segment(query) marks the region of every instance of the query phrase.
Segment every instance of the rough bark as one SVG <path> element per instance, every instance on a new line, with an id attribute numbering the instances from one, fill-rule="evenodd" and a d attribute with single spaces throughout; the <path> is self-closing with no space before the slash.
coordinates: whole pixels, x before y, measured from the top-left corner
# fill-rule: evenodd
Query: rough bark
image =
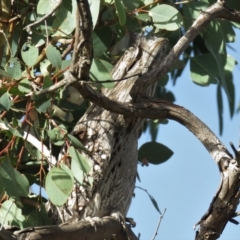
<path id="1" fill-rule="evenodd" d="M 84 236 L 84 240 L 97 240 L 108 239 L 121 240 L 125 240 L 127 235 L 133 240 L 137 239 L 131 230 L 130 226 L 128 224 L 126 230 L 124 230 L 122 224 L 115 219 L 111 217 L 104 217 L 102 220 L 102 224 L 97 224 L 97 230 L 96 232 L 89 222 L 80 222 L 72 224 L 59 225 L 47 226 L 31 228 L 27 228 L 21 231 L 16 231 L 13 233 L 9 230 L 2 229 L 0 236 L 7 240 L 11 240 L 15 239 L 22 240 L 66 240 L 66 239 L 70 240 L 79 239 L 79 236 Z"/>

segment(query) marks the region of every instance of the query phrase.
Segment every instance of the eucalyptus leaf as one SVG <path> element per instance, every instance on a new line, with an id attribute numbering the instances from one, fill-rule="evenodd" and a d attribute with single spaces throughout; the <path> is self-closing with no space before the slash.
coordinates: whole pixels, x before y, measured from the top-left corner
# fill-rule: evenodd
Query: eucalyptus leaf
<path id="1" fill-rule="evenodd" d="M 143 144 L 138 151 L 138 160 L 141 162 L 145 163 L 160 164 L 166 161 L 173 155 L 173 151 L 166 146 L 160 143 L 154 142 L 148 142 L 144 144 Z"/>
<path id="2" fill-rule="evenodd" d="M 217 99 L 218 109 L 219 125 L 219 131 L 220 135 L 222 135 L 223 127 L 223 102 L 221 88 L 220 84 L 218 84 L 217 89 Z"/>
<path id="3" fill-rule="evenodd" d="M 88 0 L 89 4 L 92 17 L 93 28 L 95 28 L 98 18 L 100 9 L 100 0 Z"/>
<path id="4" fill-rule="evenodd" d="M 121 26 L 124 26 L 126 22 L 126 13 L 125 11 L 123 2 L 120 0 L 115 0 L 115 4 L 117 13 L 118 14 L 119 22 Z"/>
<path id="5" fill-rule="evenodd" d="M 57 4 L 58 6 L 59 1 L 55 1 L 43 0 L 39 0 L 37 6 L 37 13 L 41 15 L 43 15 L 47 14 L 53 10 L 56 6 Z"/>
<path id="6" fill-rule="evenodd" d="M 62 206 L 67 200 L 70 194 L 73 187 L 73 181 L 71 176 L 65 171 L 60 168 L 53 167 L 47 175 L 45 182 L 45 189 L 50 200 L 54 205 L 58 206 Z"/>
<path id="7" fill-rule="evenodd" d="M 59 53 L 59 49 L 58 51 L 57 48 L 50 44 L 50 46 L 49 44 L 46 50 L 46 55 L 48 59 L 51 63 L 53 67 L 55 67 L 59 69 L 61 69 L 61 65 L 62 61 L 60 51 Z"/>
<path id="8" fill-rule="evenodd" d="M 25 93 L 29 93 L 32 89 L 32 87 L 28 79 L 26 78 L 22 80 L 19 82 L 19 83 L 18 87 L 19 91 Z"/>
<path id="9" fill-rule="evenodd" d="M 106 88 L 113 88 L 115 84 L 113 83 L 115 82 L 111 82 L 112 78 L 111 74 L 112 66 L 111 64 L 106 61 L 101 59 L 93 58 L 92 66 L 91 66 L 90 70 L 90 74 L 91 78 L 97 82 L 101 83 L 101 81 L 104 81 L 109 80 L 109 82 L 107 83 L 102 83 L 102 85 Z"/>
<path id="10" fill-rule="evenodd" d="M 19 80 L 22 76 L 22 72 L 20 63 L 17 58 L 12 58 L 10 61 L 10 66 L 7 67 L 7 72 L 9 76 L 13 79 Z"/>
<path id="11" fill-rule="evenodd" d="M 79 149 L 79 150 L 88 151 L 83 145 L 77 138 L 70 134 L 68 134 L 67 137 L 71 142 L 71 144 Z"/>
<path id="12" fill-rule="evenodd" d="M 10 163 L 10 159 L 9 159 L 6 157 L 2 157 L 0 160 L 0 173 L 2 180 L 4 187 L 5 185 L 5 190 L 9 197 L 15 197 L 13 198 L 28 196 L 29 188 L 29 183 L 26 177 L 22 174 L 13 168 L 11 164 Z"/>
<path id="13" fill-rule="evenodd" d="M 183 22 L 183 20 L 182 16 L 178 11 L 177 9 L 169 5 L 165 4 L 159 4 L 161 5 L 157 5 L 149 11 L 149 15 L 153 18 L 154 24 L 157 28 L 162 29 L 164 29 L 170 31 L 174 31 L 178 29 L 182 26 Z"/>
<path id="14" fill-rule="evenodd" d="M 3 94 L 0 98 L 0 110 L 3 111 L 8 111 L 10 109 L 13 104 L 13 102 L 12 102 L 10 94 L 7 92 Z"/>
<path id="15" fill-rule="evenodd" d="M 2 225 L 11 225 L 11 224 L 15 219 L 15 225 L 20 227 L 20 225 L 18 223 L 18 221 L 22 222 L 25 220 L 25 216 L 23 216 L 22 211 L 22 209 L 18 207 L 13 199 L 8 199 L 10 200 L 7 200 L 1 204 L 0 213 L 0 221 Z"/>
<path id="16" fill-rule="evenodd" d="M 91 169 L 92 164 L 91 161 L 81 154 L 73 147 L 71 146 L 69 150 L 69 155 L 71 158 L 72 159 L 71 164 L 71 169 L 74 176 L 77 181 L 81 184 L 83 183 L 84 172 L 86 175 Z"/>
<path id="17" fill-rule="evenodd" d="M 30 45 L 31 44 L 27 43 L 25 44 L 24 44 L 21 50 L 21 55 L 23 60 L 28 67 L 32 67 L 35 63 L 37 60 L 39 53 L 39 52 L 38 48 L 35 47 Z"/>
<path id="18" fill-rule="evenodd" d="M 75 27 L 75 23 L 76 21 L 74 15 L 65 8 L 61 8 L 57 13 L 52 26 L 56 31 L 57 32 L 54 32 L 53 36 L 61 36 L 65 37 L 70 34 L 71 34 Z"/>

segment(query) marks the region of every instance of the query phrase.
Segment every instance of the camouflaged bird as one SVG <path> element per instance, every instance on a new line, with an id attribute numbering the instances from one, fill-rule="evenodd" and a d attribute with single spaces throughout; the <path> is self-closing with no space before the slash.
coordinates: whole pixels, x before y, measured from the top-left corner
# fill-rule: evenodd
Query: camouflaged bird
<path id="1" fill-rule="evenodd" d="M 111 112 L 92 104 L 73 129 L 73 135 L 79 139 L 88 150 L 89 154 L 84 153 L 92 162 L 92 169 L 90 175 L 94 180 L 91 185 L 85 177 L 85 186 L 79 186 L 76 182 L 74 190 L 65 207 L 58 210 L 62 222 L 69 221 L 76 221 L 88 217 L 99 217 L 108 216 L 114 213 L 119 213 L 125 217 L 129 208 L 135 186 L 135 182 L 137 173 L 137 152 L 138 148 L 137 144 L 139 135 L 143 127 L 144 119 L 123 116 Z M 113 89 L 103 89 L 102 94 L 111 99 L 122 102 L 131 102 L 132 99 L 129 93 L 134 83 L 141 75 L 158 66 L 165 56 L 168 44 L 168 40 L 164 38 L 159 38 L 147 39 L 144 37 L 137 37 L 134 45 L 127 50 L 115 66 L 112 72 L 113 79 L 119 79 L 129 77 L 128 80 L 117 82 Z M 155 85 L 146 88 L 146 96 L 153 96 L 155 89 Z"/>

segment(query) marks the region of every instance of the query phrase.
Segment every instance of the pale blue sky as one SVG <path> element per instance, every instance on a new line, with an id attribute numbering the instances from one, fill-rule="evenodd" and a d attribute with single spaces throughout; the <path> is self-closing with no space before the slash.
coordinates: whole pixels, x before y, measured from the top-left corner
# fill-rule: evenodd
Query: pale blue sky
<path id="1" fill-rule="evenodd" d="M 207 151 L 191 132 L 177 122 L 169 121 L 169 125 L 162 125 L 156 140 L 168 146 L 174 151 L 173 157 L 165 163 L 157 166 L 139 167 L 139 172 L 141 179 L 141 183 L 137 182 L 137 186 L 147 189 L 152 196 L 157 200 L 160 210 L 163 211 L 165 207 L 167 210 L 160 226 L 156 240 L 193 240 L 195 235 L 193 227 L 207 210 L 212 199 L 218 188 L 220 181 L 220 174 L 217 166 Z M 229 142 L 231 141 L 238 147 L 240 136 L 240 114 L 235 114 L 232 120 L 230 117 L 227 97 L 224 94 L 224 126 L 223 135 L 219 137 L 219 127 L 216 98 L 216 86 L 212 85 L 209 87 L 199 87 L 191 81 L 188 67 L 182 76 L 173 88 L 171 80 L 166 87 L 174 92 L 176 99 L 176 103 L 183 106 L 191 111 L 212 129 L 212 130 L 228 148 L 230 150 Z M 140 240 L 145 240 L 152 239 L 159 220 L 159 214 L 155 209 L 146 193 L 136 188 L 135 192 L 136 196 L 133 200 L 128 216 L 134 218 L 138 225 L 133 229 L 136 234 L 141 233 Z M 240 239 L 240 225 L 235 225 L 229 222 L 219 240 L 236 240 Z M 236 105 L 240 102 L 240 66 L 236 65 L 234 72 L 234 82 L 236 90 Z M 228 49 L 228 53 L 240 62 L 240 54 L 239 50 L 240 42 L 240 32 L 236 29 L 238 36 L 237 42 L 231 45 L 236 49 L 236 53 Z M 139 146 L 146 141 L 152 141 L 148 133 L 142 136 L 139 142 Z"/>

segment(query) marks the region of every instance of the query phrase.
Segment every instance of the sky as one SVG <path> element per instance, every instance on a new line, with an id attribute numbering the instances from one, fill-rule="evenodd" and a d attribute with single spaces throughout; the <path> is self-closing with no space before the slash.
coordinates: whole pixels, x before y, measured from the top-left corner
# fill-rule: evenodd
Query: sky
<path id="1" fill-rule="evenodd" d="M 208 209 L 209 205 L 219 186 L 220 182 L 220 175 L 218 167 L 200 141 L 187 129 L 178 123 L 170 120 L 167 125 L 161 125 L 158 135 L 157 140 L 172 149 L 174 154 L 169 161 L 159 165 L 151 165 L 148 167 L 143 167 L 139 166 L 138 171 L 142 182 L 137 181 L 136 185 L 145 189 L 155 198 L 161 211 L 166 208 L 166 212 L 163 218 L 155 240 L 193 240 L 195 236 L 195 232 L 193 226 L 198 222 Z M 222 136 L 219 135 L 219 126 L 216 97 L 216 85 L 212 85 L 207 87 L 201 87 L 193 83 L 190 78 L 188 66 L 174 87 L 170 80 L 166 88 L 173 91 L 176 98 L 176 104 L 183 106 L 192 112 L 206 124 L 219 138 L 232 153 L 229 143 L 231 140 L 238 149 L 240 138 L 240 113 L 235 113 L 232 119 L 230 117 L 227 97 L 224 94 L 224 109 L 223 111 L 224 127 Z M 132 218 L 136 221 L 137 225 L 133 230 L 136 235 L 141 234 L 140 239 L 145 240 L 152 239 L 156 231 L 160 216 L 152 204 L 147 194 L 143 191 L 139 189 L 135 189 L 135 197 L 132 201 L 130 209 L 127 216 Z M 236 240 L 240 239 L 240 225 L 235 225 L 229 222 L 219 240 Z M 240 66 L 236 65 L 233 73 L 236 93 L 236 106 L 240 103 Z M 240 30 L 236 28 L 237 40 L 231 47 L 236 49 L 233 51 L 228 48 L 228 54 L 232 56 L 240 63 Z M 139 147 L 146 142 L 151 141 L 150 133 L 144 133 L 139 140 Z"/>

